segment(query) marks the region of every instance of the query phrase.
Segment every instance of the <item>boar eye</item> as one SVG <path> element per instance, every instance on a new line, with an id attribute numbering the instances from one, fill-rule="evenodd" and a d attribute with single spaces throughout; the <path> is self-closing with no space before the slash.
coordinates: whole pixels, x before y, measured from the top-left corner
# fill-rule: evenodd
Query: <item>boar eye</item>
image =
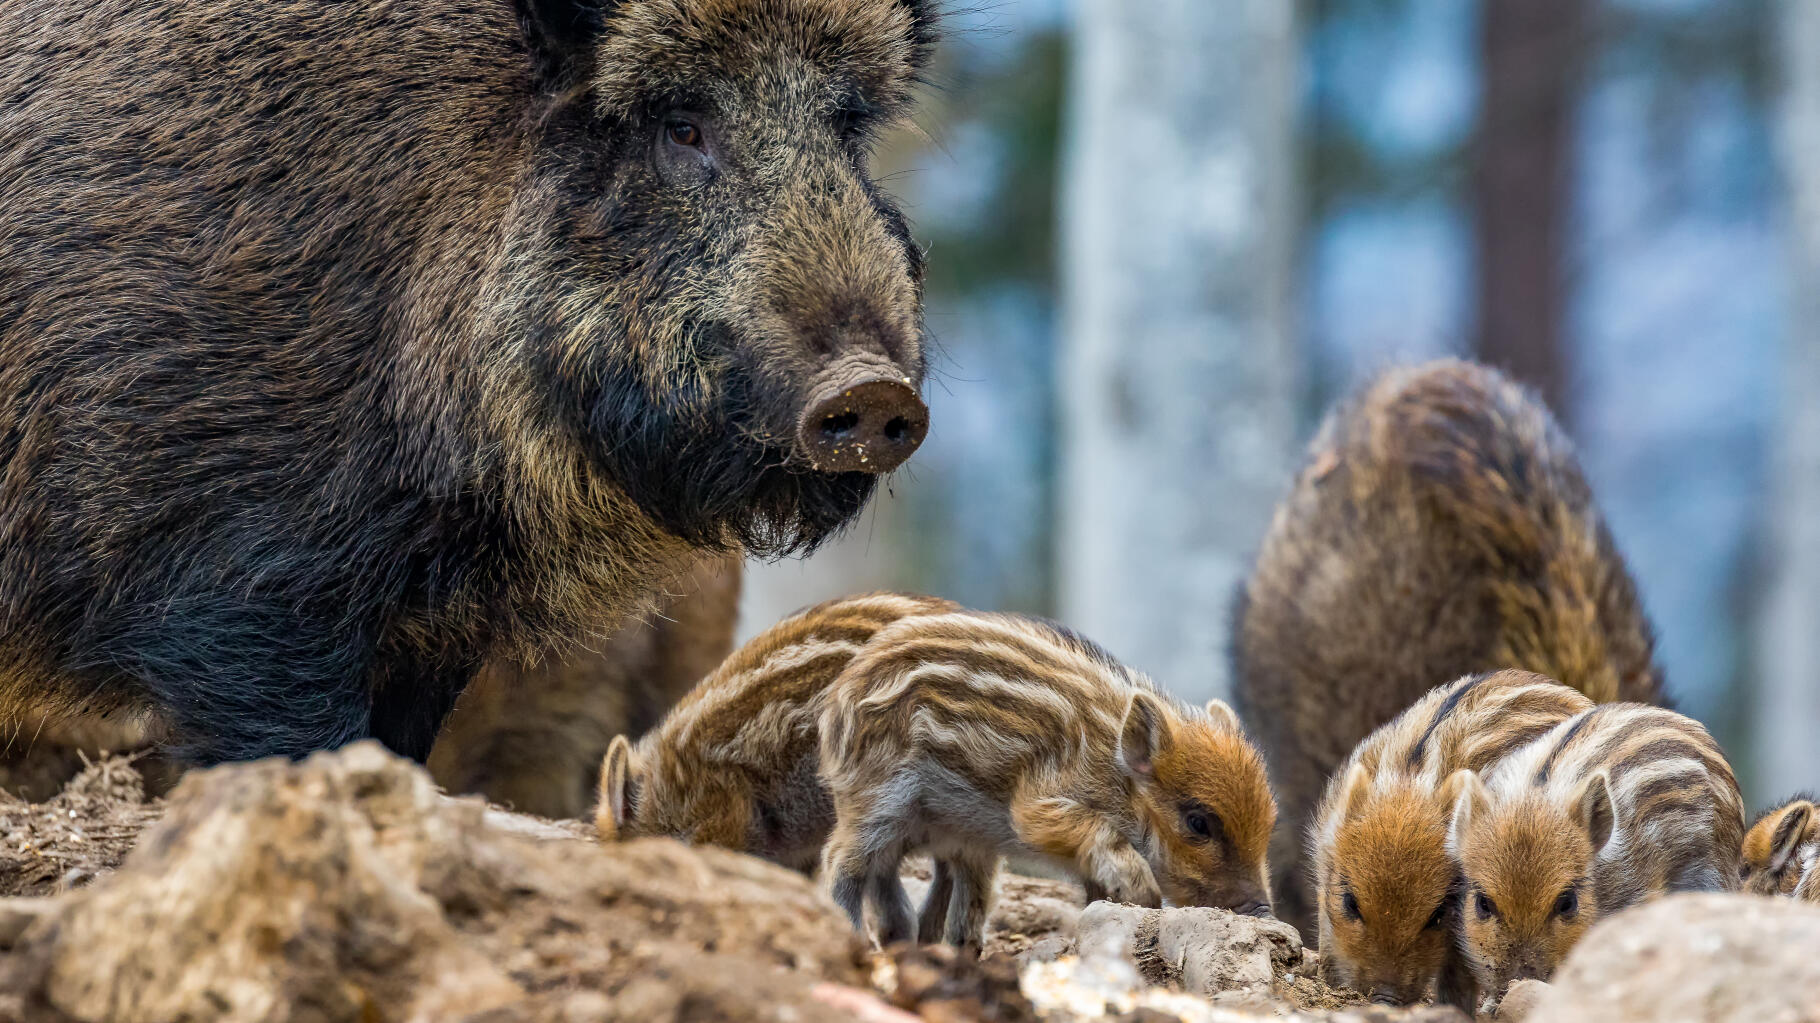
<path id="1" fill-rule="evenodd" d="M 1342 897 L 1342 910 L 1347 919 L 1353 921 L 1361 921 L 1362 917 L 1358 903 L 1352 891 L 1344 891 Z"/>
<path id="2" fill-rule="evenodd" d="M 714 143 L 707 137 L 711 124 L 699 116 L 678 110 L 671 110 L 663 115 L 656 137 L 654 153 L 656 168 L 668 181 L 680 185 L 699 185 L 712 179 L 715 173 Z"/>
<path id="3" fill-rule="evenodd" d="M 665 122 L 665 133 L 667 140 L 673 144 L 687 148 L 700 148 L 702 140 L 702 133 L 698 125 L 684 118 L 673 117 Z"/>
<path id="4" fill-rule="evenodd" d="M 1433 912 L 1424 925 L 1425 930 L 1433 930 L 1442 926 L 1445 920 L 1448 904 L 1445 899 Z"/>
<path id="5" fill-rule="evenodd" d="M 1577 913 L 1578 905 L 1577 893 L 1575 889 L 1569 888 L 1561 893 L 1556 902 L 1553 911 L 1555 915 L 1565 918 L 1571 918 Z"/>
<path id="6" fill-rule="evenodd" d="M 1497 907 L 1491 898 L 1481 891 L 1475 894 L 1475 909 L 1480 919 L 1489 919 L 1497 915 Z"/>

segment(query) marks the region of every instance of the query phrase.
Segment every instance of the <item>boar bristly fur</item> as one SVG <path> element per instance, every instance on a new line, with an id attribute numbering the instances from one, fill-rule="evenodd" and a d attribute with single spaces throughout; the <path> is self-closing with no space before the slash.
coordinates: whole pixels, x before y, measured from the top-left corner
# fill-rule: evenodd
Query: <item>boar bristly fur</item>
<path id="1" fill-rule="evenodd" d="M 533 661 L 503 656 L 485 665 L 458 700 L 439 735 L 426 765 L 438 784 L 453 794 L 476 794 L 524 813 L 553 818 L 582 818 L 594 810 L 599 765 L 614 735 L 645 735 L 685 695 L 719 666 L 733 650 L 742 572 L 741 559 L 735 553 L 704 557 L 689 571 L 661 585 L 662 600 L 652 612 L 632 618 L 603 640 L 577 649 L 546 652 Z"/>
<path id="2" fill-rule="evenodd" d="M 1300 843 L 1324 784 L 1359 742 L 1435 686 L 1464 675 L 1514 667 L 1547 675 L 1600 701 L 1656 702 L 1660 685 L 1651 633 L 1630 575 L 1595 503 L 1572 444 L 1540 401 L 1490 368 L 1457 361 L 1442 361 L 1383 373 L 1332 410 L 1314 439 L 1289 495 L 1279 506 L 1235 607 L 1233 638 L 1235 706 L 1264 751 L 1284 812 L 1273 854 L 1279 915 L 1309 933 L 1313 922 Z"/>
<path id="3" fill-rule="evenodd" d="M 772 555 L 809 550 L 860 512 L 882 472 L 922 439 L 921 255 L 898 211 L 867 177 L 868 144 L 907 108 L 933 40 L 930 0 L 441 0 L 339 4 L 213 0 L 0 0 L 0 327 L 0 716 L 14 708 L 152 708 L 198 762 L 306 752 L 369 735 L 421 760 L 455 696 L 484 661 L 614 627 L 705 548 Z M 854 405 L 903 409 L 873 444 L 839 444 Z"/>

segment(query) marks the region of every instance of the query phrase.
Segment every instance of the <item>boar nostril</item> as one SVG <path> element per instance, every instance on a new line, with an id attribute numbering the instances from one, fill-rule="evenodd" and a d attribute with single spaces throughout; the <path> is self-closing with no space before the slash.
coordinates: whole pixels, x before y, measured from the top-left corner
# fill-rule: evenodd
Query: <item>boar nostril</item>
<path id="1" fill-rule="evenodd" d="M 827 417 L 822 421 L 821 432 L 827 438 L 833 440 L 841 439 L 859 425 L 860 418 L 857 413 L 849 412 Z"/>
<path id="2" fill-rule="evenodd" d="M 903 463 L 923 441 L 928 427 L 928 410 L 906 378 L 880 376 L 875 368 L 861 373 L 843 373 L 816 389 L 801 418 L 797 433 L 798 446 L 814 469 L 825 472 L 886 473 Z"/>

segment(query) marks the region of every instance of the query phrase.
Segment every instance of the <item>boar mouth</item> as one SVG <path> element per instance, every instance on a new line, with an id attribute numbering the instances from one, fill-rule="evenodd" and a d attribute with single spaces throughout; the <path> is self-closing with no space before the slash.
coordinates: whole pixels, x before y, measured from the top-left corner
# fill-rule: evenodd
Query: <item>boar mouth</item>
<path id="1" fill-rule="evenodd" d="M 874 493 L 878 476 L 861 471 L 819 472 L 794 450 L 790 433 L 773 429 L 764 409 L 776 404 L 757 393 L 751 375 L 736 369 L 725 375 L 716 394 L 705 394 L 691 375 L 659 393 L 641 382 L 641 375 L 627 371 L 609 373 L 583 407 L 587 446 L 596 466 L 663 529 L 695 546 L 712 549 L 738 548 L 756 557 L 772 558 L 809 553 L 856 519 Z"/>

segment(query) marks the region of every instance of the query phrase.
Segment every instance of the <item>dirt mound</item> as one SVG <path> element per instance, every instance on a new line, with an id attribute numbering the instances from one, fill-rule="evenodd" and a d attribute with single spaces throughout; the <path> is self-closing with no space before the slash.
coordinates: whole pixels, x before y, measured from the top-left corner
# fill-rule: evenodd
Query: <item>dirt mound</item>
<path id="1" fill-rule="evenodd" d="M 587 841 L 533 837 L 493 823 L 481 805 L 442 798 L 423 772 L 367 744 L 297 763 L 265 762 L 193 773 L 171 795 L 166 815 L 106 881 L 37 904 L 0 963 L 0 982 L 13 1019 L 37 1021 L 220 1020 L 244 1021 L 391 1020 L 761 1020 L 846 1018 L 813 990 L 818 982 L 844 987 L 865 982 L 864 958 L 844 922 L 802 877 L 746 857 L 654 840 L 604 850 Z"/>
<path id="2" fill-rule="evenodd" d="M 1528 1018 L 1541 1023 L 1618 1023 L 1677 1020 L 1797 1023 L 1820 1023 L 1820 907 L 1792 900 L 1735 895 L 1700 894 L 1674 896 L 1624 912 L 1594 926 L 1570 955 Z"/>

